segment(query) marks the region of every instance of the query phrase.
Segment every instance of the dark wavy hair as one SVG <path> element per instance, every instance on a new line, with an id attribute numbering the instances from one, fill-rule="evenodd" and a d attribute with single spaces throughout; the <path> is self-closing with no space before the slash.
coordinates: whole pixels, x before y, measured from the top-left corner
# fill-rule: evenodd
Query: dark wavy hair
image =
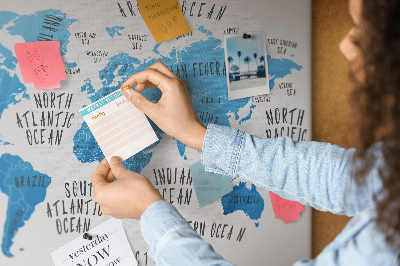
<path id="1" fill-rule="evenodd" d="M 362 0 L 362 20 L 360 34 L 354 42 L 360 49 L 362 56 L 362 61 L 358 66 L 354 64 L 350 76 L 354 89 L 350 98 L 350 103 L 352 107 L 354 121 L 353 126 L 357 149 L 355 161 L 360 162 L 353 173 L 357 183 L 362 184 L 377 159 L 371 153 L 367 152 L 371 145 L 377 142 L 382 142 L 382 157 L 385 165 L 379 169 L 379 174 L 382 181 L 383 187 L 374 197 L 376 204 L 377 215 L 375 219 L 380 230 L 386 237 L 387 244 L 400 251 L 400 122 L 399 118 L 400 112 L 400 0 Z M 363 74 L 360 79 L 360 69 Z"/>

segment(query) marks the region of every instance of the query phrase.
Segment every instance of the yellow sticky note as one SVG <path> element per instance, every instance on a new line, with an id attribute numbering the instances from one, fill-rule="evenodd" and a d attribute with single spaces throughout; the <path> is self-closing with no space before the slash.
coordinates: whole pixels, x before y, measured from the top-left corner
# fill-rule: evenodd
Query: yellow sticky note
<path id="1" fill-rule="evenodd" d="M 138 8 L 144 20 L 157 43 L 157 44 L 187 33 L 191 31 L 184 17 L 179 4 L 178 0 L 137 0 Z"/>

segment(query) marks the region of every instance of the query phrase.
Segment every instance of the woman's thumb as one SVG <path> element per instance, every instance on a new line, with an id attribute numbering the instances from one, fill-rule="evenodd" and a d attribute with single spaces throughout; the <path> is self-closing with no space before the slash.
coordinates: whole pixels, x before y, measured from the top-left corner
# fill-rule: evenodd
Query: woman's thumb
<path id="1" fill-rule="evenodd" d="M 122 177 L 126 171 L 128 171 L 122 163 L 122 162 L 121 158 L 117 157 L 118 156 L 113 156 L 110 160 L 110 167 L 112 172 L 117 179 Z"/>
<path id="2" fill-rule="evenodd" d="M 122 92 L 127 99 L 129 99 L 132 104 L 141 111 L 145 113 L 146 115 L 151 109 L 151 105 L 153 105 L 154 104 L 147 99 L 139 92 L 132 89 L 123 89 Z"/>

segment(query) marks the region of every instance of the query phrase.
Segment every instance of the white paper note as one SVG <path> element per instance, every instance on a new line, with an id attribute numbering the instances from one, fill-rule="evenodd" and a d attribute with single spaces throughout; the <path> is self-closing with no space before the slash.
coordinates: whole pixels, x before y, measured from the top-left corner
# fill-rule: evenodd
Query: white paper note
<path id="1" fill-rule="evenodd" d="M 84 239 L 82 235 L 53 252 L 51 254 L 55 266 L 112 266 L 116 265 L 121 266 L 127 266 L 138 265 L 132 250 L 127 239 L 121 220 L 111 218 L 91 230 L 87 232 L 92 236 L 92 240 Z"/>
<path id="2" fill-rule="evenodd" d="M 125 160 L 159 140 L 143 112 L 138 109 L 118 90 L 84 108 L 79 111 L 87 124 L 104 154 L 108 162 L 112 156 L 117 156 Z"/>

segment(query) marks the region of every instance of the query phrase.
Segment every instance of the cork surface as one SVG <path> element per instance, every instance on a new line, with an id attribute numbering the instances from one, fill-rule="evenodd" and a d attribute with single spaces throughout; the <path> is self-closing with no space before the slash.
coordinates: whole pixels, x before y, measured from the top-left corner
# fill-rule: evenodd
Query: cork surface
<path id="1" fill-rule="evenodd" d="M 350 29 L 352 24 L 351 19 L 348 13 L 348 2 L 345 0 L 313 0 L 313 18 L 312 22 L 313 32 L 313 54 L 312 58 L 313 62 L 313 91 L 312 96 L 313 110 L 313 119 L 312 117 L 313 129 L 312 133 L 314 141 L 327 142 L 339 145 L 343 147 L 350 148 L 352 144 L 348 136 L 350 132 L 349 128 L 350 118 L 349 96 L 351 89 L 351 85 L 348 79 L 348 72 L 350 68 L 350 64 L 340 52 L 339 47 L 340 42 Z M 312 256 L 316 257 L 323 249 L 328 244 L 337 236 L 349 220 L 348 217 L 331 214 L 313 210 L 312 217 L 313 228 L 312 229 Z"/>

